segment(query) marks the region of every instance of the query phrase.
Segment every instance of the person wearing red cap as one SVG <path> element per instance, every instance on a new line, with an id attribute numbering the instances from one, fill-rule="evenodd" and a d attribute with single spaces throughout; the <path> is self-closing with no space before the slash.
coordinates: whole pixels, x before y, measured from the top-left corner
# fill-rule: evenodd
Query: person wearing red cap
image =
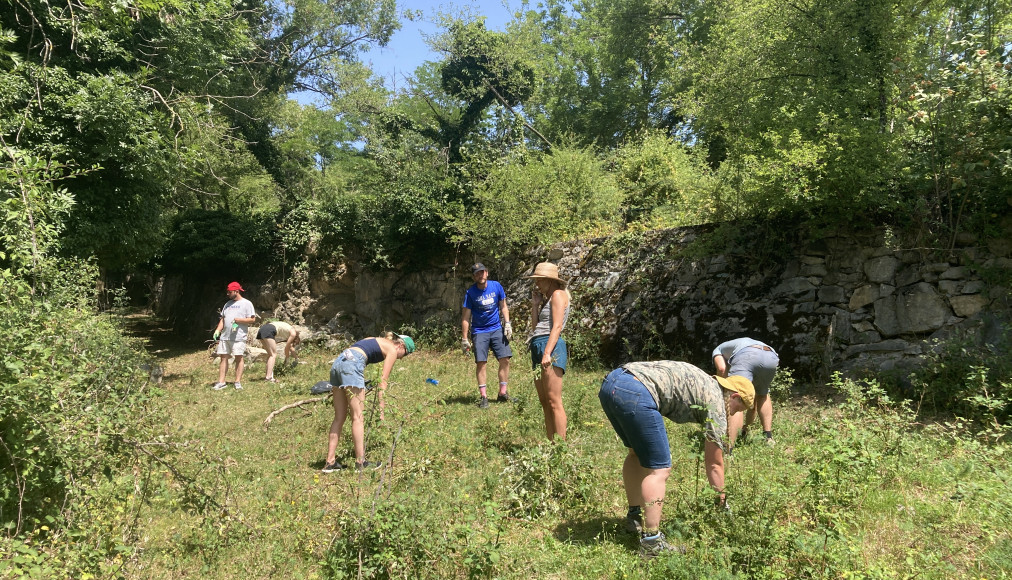
<path id="1" fill-rule="evenodd" d="M 242 390 L 241 380 L 244 368 L 244 356 L 249 324 L 255 322 L 255 311 L 252 303 L 241 296 L 240 292 L 244 291 L 239 282 L 231 282 L 227 288 L 229 299 L 221 310 L 218 324 L 214 332 L 213 337 L 217 342 L 216 354 L 220 357 L 218 381 L 213 385 L 213 390 L 220 390 L 226 387 L 225 378 L 228 368 L 229 357 L 236 357 L 234 386 L 236 390 Z"/>

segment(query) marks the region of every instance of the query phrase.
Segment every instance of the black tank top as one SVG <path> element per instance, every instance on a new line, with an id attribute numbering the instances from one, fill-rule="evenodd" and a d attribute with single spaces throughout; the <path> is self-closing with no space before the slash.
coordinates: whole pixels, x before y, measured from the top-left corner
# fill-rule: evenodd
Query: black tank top
<path id="1" fill-rule="evenodd" d="M 351 347 L 360 349 L 367 355 L 367 364 L 376 363 L 383 361 L 385 357 L 378 342 L 375 338 L 367 338 L 354 343 Z"/>

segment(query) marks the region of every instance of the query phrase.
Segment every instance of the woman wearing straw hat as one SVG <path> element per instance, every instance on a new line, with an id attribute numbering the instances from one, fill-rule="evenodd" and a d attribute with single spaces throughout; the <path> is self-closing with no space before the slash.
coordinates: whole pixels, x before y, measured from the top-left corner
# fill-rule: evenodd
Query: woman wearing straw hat
<path id="1" fill-rule="evenodd" d="M 379 463 L 365 461 L 364 430 L 364 404 L 367 388 L 364 375 L 366 364 L 384 362 L 377 396 L 382 421 L 384 406 L 383 395 L 387 385 L 387 381 L 396 361 L 416 350 L 411 336 L 388 333 L 383 337 L 373 337 L 360 340 L 349 347 L 334 361 L 330 374 L 330 382 L 334 387 L 334 405 L 335 415 L 328 434 L 328 450 L 323 473 L 329 473 L 345 468 L 336 459 L 336 453 L 344 423 L 350 408 L 352 420 L 352 437 L 357 468 L 380 467 Z"/>
<path id="2" fill-rule="evenodd" d="M 705 426 L 704 458 L 706 475 L 711 486 L 717 493 L 717 504 L 726 508 L 723 453 L 730 449 L 734 442 L 734 433 L 727 430 L 730 419 L 752 406 L 755 394 L 752 383 L 741 376 L 723 377 L 709 374 L 689 363 L 675 361 L 629 362 L 607 375 L 598 394 L 607 417 L 628 451 L 623 466 L 623 480 L 629 507 L 626 520 L 627 530 L 640 532 L 641 553 L 649 556 L 680 549 L 667 543 L 659 528 L 666 487 L 672 464 L 668 439 L 663 418 L 679 423 L 698 423 Z"/>
<path id="3" fill-rule="evenodd" d="M 571 295 L 566 288 L 566 282 L 559 277 L 558 266 L 547 261 L 536 265 L 532 278 L 535 286 L 532 290 L 532 337 L 530 341 L 532 368 L 541 370 L 540 375 L 535 378 L 535 385 L 544 414 L 546 434 L 550 441 L 557 435 L 562 439 L 566 439 L 567 419 L 562 400 L 562 383 L 567 365 L 568 354 L 565 340 L 561 336 L 569 315 Z"/>

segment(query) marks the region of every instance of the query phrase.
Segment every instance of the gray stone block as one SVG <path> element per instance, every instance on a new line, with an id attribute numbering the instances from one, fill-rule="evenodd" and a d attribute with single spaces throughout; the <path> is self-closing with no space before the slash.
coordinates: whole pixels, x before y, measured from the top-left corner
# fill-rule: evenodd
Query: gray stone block
<path id="1" fill-rule="evenodd" d="M 867 260 L 864 264 L 863 270 L 869 281 L 879 283 L 891 283 L 893 280 L 900 262 L 891 255 L 886 255 Z"/>
<path id="2" fill-rule="evenodd" d="M 876 286 L 866 285 L 856 289 L 851 296 L 848 307 L 852 312 L 853 311 L 873 303 L 879 298 L 878 289 Z"/>

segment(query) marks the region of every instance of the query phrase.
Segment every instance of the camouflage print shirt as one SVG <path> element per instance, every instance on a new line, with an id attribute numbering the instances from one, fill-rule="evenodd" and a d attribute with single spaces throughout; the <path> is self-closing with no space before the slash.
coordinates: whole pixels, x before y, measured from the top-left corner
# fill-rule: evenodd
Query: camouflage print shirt
<path id="1" fill-rule="evenodd" d="M 643 384 L 653 397 L 661 415 L 676 423 L 696 423 L 705 424 L 707 439 L 718 444 L 723 451 L 727 452 L 727 418 L 722 390 L 715 378 L 695 366 L 688 363 L 676 361 L 629 362 L 621 367 L 632 374 Z"/>

